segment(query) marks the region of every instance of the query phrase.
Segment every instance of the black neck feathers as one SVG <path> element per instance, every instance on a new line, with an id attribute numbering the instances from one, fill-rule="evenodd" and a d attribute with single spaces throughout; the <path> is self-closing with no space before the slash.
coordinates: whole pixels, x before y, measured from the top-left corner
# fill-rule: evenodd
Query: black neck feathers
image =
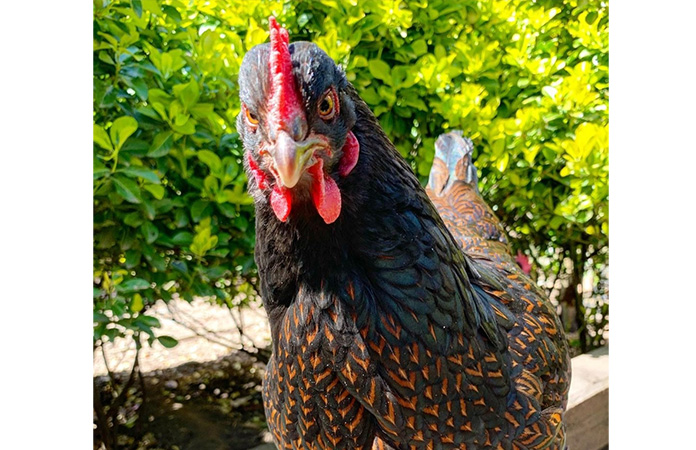
<path id="1" fill-rule="evenodd" d="M 357 165 L 348 176 L 337 180 L 342 197 L 342 210 L 338 220 L 331 224 L 324 223 L 310 203 L 293 205 L 293 211 L 287 223 L 278 221 L 267 202 L 257 202 L 257 227 L 256 260 L 260 275 L 261 294 L 270 319 L 274 341 L 284 312 L 295 299 L 300 289 L 340 295 L 348 285 L 364 293 L 364 298 L 353 301 L 354 312 L 379 316 L 382 311 L 396 311 L 404 323 L 404 329 L 415 338 L 422 333 L 429 333 L 445 349 L 452 335 L 476 333 L 491 311 L 480 311 L 470 283 L 466 260 L 412 171 L 385 135 L 371 111 L 350 85 L 346 90 L 355 103 L 357 120 L 352 130 L 360 144 L 360 155 Z M 423 328 L 426 322 L 411 319 L 421 315 L 439 326 Z M 497 331 L 491 328 L 489 333 L 496 335 Z"/>

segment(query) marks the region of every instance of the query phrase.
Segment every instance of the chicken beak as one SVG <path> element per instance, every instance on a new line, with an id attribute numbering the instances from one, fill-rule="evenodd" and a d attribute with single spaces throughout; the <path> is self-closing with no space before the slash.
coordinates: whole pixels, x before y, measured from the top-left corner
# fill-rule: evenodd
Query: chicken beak
<path id="1" fill-rule="evenodd" d="M 293 188 L 299 181 L 308 163 L 313 157 L 315 148 L 319 142 L 313 139 L 297 142 L 286 131 L 279 131 L 275 144 L 274 152 L 272 153 L 275 169 L 282 185 L 287 188 Z"/>

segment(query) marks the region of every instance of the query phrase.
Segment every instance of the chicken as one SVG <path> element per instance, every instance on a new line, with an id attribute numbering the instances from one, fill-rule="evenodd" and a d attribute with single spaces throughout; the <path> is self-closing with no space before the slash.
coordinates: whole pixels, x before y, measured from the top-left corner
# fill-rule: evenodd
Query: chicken
<path id="1" fill-rule="evenodd" d="M 254 47 L 245 56 L 239 74 L 241 109 L 236 126 L 245 149 L 245 165 L 256 210 L 256 261 L 259 272 L 259 289 L 270 321 L 273 349 L 264 377 L 263 394 L 268 426 L 279 449 L 311 448 L 316 449 L 564 449 L 563 417 L 569 382 L 568 351 L 562 329 L 549 303 L 515 264 L 504 241 L 502 229 L 476 191 L 470 160 L 456 155 L 457 146 L 440 146 L 429 188 L 431 199 L 380 127 L 377 120 L 334 61 L 312 42 L 290 42 L 287 32 L 270 17 L 271 42 Z"/>

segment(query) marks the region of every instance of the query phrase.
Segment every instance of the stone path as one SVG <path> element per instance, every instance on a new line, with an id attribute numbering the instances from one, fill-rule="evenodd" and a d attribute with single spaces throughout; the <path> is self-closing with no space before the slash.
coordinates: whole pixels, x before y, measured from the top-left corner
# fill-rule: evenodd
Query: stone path
<path id="1" fill-rule="evenodd" d="M 157 336 L 164 335 L 172 336 L 179 341 L 178 345 L 169 350 L 156 341 L 151 348 L 146 343 L 141 351 L 140 360 L 141 371 L 146 373 L 159 369 L 165 369 L 178 366 L 184 363 L 195 361 L 200 362 L 212 361 L 242 347 L 242 342 L 248 350 L 252 342 L 258 349 L 270 346 L 270 331 L 265 313 L 259 301 L 254 302 L 251 306 L 242 310 L 240 319 L 237 312 L 231 312 L 227 307 L 214 305 L 204 299 L 196 299 L 190 303 L 183 300 L 173 300 L 168 305 L 160 300 L 146 313 L 160 320 L 162 327 L 154 331 Z M 134 339 L 126 338 L 104 344 L 107 365 L 112 372 L 130 371 L 136 351 Z M 104 357 L 98 350 L 94 356 L 93 376 L 107 375 Z M 245 334 L 241 337 L 232 315 L 240 322 Z"/>

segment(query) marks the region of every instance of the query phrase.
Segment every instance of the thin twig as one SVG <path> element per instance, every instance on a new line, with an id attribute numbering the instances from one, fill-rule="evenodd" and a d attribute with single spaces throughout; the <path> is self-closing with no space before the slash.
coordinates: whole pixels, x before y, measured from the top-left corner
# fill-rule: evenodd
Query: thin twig
<path id="1" fill-rule="evenodd" d="M 237 329 L 239 336 L 240 342 L 243 349 L 245 345 L 244 342 L 245 337 L 250 344 L 252 348 L 258 351 L 258 349 L 252 339 L 245 334 L 243 330 L 243 321 L 241 311 L 238 310 L 239 316 L 239 322 L 234 315 L 232 308 L 227 308 L 230 315 Z"/>
<path id="2" fill-rule="evenodd" d="M 174 312 L 170 306 L 172 305 L 167 304 L 167 308 L 172 315 L 171 320 L 175 323 L 181 326 L 194 333 L 198 337 L 204 338 L 210 342 L 223 346 L 231 350 L 239 350 L 233 343 L 224 342 L 220 340 L 215 338 L 211 338 L 209 335 L 219 336 L 213 331 L 209 330 L 199 322 L 192 317 L 180 311 Z M 192 327 L 188 324 L 175 317 L 180 314 L 185 315 L 195 322 L 198 322 L 198 323 L 208 335 L 202 333 L 198 330 Z"/>
<path id="3" fill-rule="evenodd" d="M 237 326 L 237 330 L 242 332 L 242 337 L 249 341 L 251 346 L 254 351 L 250 351 L 245 348 L 244 340 L 240 338 L 240 346 L 233 343 L 231 345 L 214 338 L 211 338 L 210 335 L 220 337 L 217 333 L 206 328 L 202 323 L 192 316 L 180 310 L 173 305 L 167 304 L 166 307 L 172 315 L 171 320 L 194 333 L 196 336 L 201 337 L 211 342 L 225 347 L 231 350 L 239 351 L 254 357 L 265 362 L 268 362 L 268 357 L 265 352 L 265 350 L 256 346 L 251 338 L 245 335 L 237 324 L 236 319 L 233 315 L 231 317 Z M 197 323 L 208 335 L 201 333 L 201 332 L 176 318 L 179 314 L 187 317 L 193 322 Z"/>
<path id="4" fill-rule="evenodd" d="M 172 320 L 179 325 L 184 327 L 193 332 L 198 336 L 205 338 L 212 342 L 234 350 L 238 349 L 235 343 L 227 340 L 216 332 L 207 328 L 204 324 L 191 315 L 179 309 L 172 305 L 167 304 L 168 309 L 172 315 Z M 200 332 L 188 324 L 177 318 L 177 316 L 184 316 L 192 322 L 198 325 L 207 335 L 205 335 Z M 216 336 L 215 340 L 207 336 L 210 335 Z M 223 343 L 220 339 L 227 341 L 229 343 Z M 243 341 L 239 343 L 244 347 Z"/>
<path id="5" fill-rule="evenodd" d="M 110 369 L 108 363 L 108 359 L 105 350 L 103 341 L 99 346 L 101 350 L 102 356 L 104 361 L 104 365 L 107 371 L 109 378 L 110 379 L 115 392 L 116 383 L 116 380 L 114 375 L 112 371 Z"/>
<path id="6" fill-rule="evenodd" d="M 146 387 L 143 375 L 140 369 L 139 352 L 136 352 L 135 364 L 137 364 L 137 372 L 140 384 L 142 399 L 140 407 L 138 411 L 138 415 L 135 426 L 136 426 L 139 434 L 141 434 L 143 421 L 146 414 L 147 396 Z M 139 350 L 142 345 L 139 337 L 136 344 Z"/>
<path id="7" fill-rule="evenodd" d="M 119 407 L 123 405 L 128 395 L 128 391 L 132 386 L 135 379 L 136 372 L 138 369 L 138 361 L 140 349 L 140 345 L 137 345 L 137 341 L 139 338 L 139 333 L 137 333 L 135 338 L 136 340 L 136 354 L 134 360 L 133 366 L 129 375 L 128 379 L 123 387 L 117 396 L 110 408 L 109 415 L 114 417 Z"/>

